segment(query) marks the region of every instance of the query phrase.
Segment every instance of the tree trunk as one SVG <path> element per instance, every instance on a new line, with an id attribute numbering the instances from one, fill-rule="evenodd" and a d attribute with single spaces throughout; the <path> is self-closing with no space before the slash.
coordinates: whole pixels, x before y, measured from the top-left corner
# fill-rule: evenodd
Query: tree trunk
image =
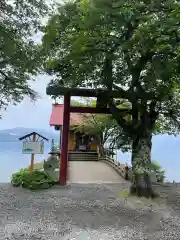
<path id="1" fill-rule="evenodd" d="M 99 152 L 101 157 L 105 156 L 104 155 L 104 147 L 102 143 L 100 141 L 99 143 Z"/>
<path id="2" fill-rule="evenodd" d="M 133 139 L 132 146 L 132 160 L 131 158 L 132 164 L 132 183 L 130 191 L 131 191 L 131 194 L 141 197 L 143 196 L 148 198 L 150 197 L 154 197 L 154 193 L 152 187 L 150 176 L 151 160 L 151 155 L 152 141 L 151 143 L 152 138 L 152 134 L 147 134 L 142 137 L 137 136 Z"/>
<path id="3" fill-rule="evenodd" d="M 99 136 L 98 137 L 99 148 L 100 156 L 103 157 L 105 153 L 104 154 L 104 149 L 103 138 L 103 134 L 102 134 Z"/>

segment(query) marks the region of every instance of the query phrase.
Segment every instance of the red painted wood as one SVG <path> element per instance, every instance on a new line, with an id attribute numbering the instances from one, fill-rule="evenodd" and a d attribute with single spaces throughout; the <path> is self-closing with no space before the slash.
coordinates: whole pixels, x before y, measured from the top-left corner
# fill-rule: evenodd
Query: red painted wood
<path id="1" fill-rule="evenodd" d="M 49 124 L 51 126 L 63 126 L 63 118 L 64 108 L 64 104 L 54 104 L 52 110 L 51 116 Z M 75 125 L 80 122 L 84 121 L 84 119 L 80 113 L 72 113 L 70 116 L 70 125 Z"/>
<path id="2" fill-rule="evenodd" d="M 52 111 L 49 123 L 50 126 L 58 126 L 63 125 L 63 116 L 64 108 L 64 104 L 53 104 L 52 109 Z"/>
<path id="3" fill-rule="evenodd" d="M 61 156 L 60 169 L 59 173 L 60 172 L 59 180 L 61 185 L 66 185 L 67 179 L 67 175 L 68 157 L 68 137 L 69 129 L 70 111 L 70 95 L 68 94 L 67 93 L 64 97 L 64 106 L 63 123 L 62 135 L 61 150 Z"/>
<path id="4" fill-rule="evenodd" d="M 70 112 L 75 113 L 99 113 L 106 114 L 110 114 L 110 109 L 106 108 L 97 108 L 93 107 L 95 108 L 91 107 L 78 107 L 70 106 Z"/>

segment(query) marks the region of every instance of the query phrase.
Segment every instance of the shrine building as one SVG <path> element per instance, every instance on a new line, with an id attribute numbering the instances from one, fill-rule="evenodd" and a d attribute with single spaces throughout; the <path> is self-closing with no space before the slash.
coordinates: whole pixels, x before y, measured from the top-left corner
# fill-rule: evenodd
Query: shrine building
<path id="1" fill-rule="evenodd" d="M 68 138 L 68 152 L 71 153 L 83 153 L 81 152 L 88 153 L 98 153 L 99 145 L 98 140 L 96 136 L 88 135 L 87 134 L 78 132 L 72 129 L 74 125 L 74 127 L 83 122 L 88 118 L 88 114 L 83 114 L 74 112 L 70 114 L 70 122 Z M 63 122 L 64 108 L 64 104 L 53 104 L 52 109 L 49 125 L 55 128 L 56 131 L 59 131 L 60 136 L 62 136 Z"/>

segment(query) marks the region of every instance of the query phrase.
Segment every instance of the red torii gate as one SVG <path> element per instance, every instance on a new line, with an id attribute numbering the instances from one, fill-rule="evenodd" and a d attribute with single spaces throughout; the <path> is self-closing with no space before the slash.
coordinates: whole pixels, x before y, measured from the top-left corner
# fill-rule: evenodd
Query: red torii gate
<path id="1" fill-rule="evenodd" d="M 63 127 L 61 145 L 61 161 L 59 174 L 59 181 L 61 185 L 66 185 L 67 181 L 67 177 L 68 157 L 68 136 L 69 130 L 70 114 L 71 112 L 88 113 L 104 113 L 109 114 L 110 112 L 109 108 L 107 106 L 107 96 L 108 92 L 104 90 L 100 89 L 92 89 L 72 88 L 56 87 L 52 86 L 48 86 L 46 90 L 46 94 L 48 95 L 55 96 L 64 96 L 64 106 L 63 123 Z M 70 105 L 71 97 L 71 96 L 92 97 L 97 97 L 97 103 L 95 108 L 93 107 L 80 107 L 72 106 Z M 115 98 L 119 98 L 119 91 L 113 91 L 111 95 Z M 122 93 L 121 98 L 127 98 L 127 96 L 126 95 Z"/>

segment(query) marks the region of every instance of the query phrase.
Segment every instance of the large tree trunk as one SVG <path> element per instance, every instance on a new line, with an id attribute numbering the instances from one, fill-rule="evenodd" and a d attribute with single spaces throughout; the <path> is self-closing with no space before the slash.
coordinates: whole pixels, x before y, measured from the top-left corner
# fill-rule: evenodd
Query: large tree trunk
<path id="1" fill-rule="evenodd" d="M 132 178 L 131 193 L 140 197 L 144 196 L 145 197 L 154 197 L 154 193 L 152 187 L 150 176 L 151 160 L 151 155 L 152 141 L 151 143 L 152 138 L 152 134 L 150 133 L 148 134 L 147 134 L 142 137 L 137 136 L 133 139 L 132 146 L 132 160 L 131 158 L 132 164 Z"/>

